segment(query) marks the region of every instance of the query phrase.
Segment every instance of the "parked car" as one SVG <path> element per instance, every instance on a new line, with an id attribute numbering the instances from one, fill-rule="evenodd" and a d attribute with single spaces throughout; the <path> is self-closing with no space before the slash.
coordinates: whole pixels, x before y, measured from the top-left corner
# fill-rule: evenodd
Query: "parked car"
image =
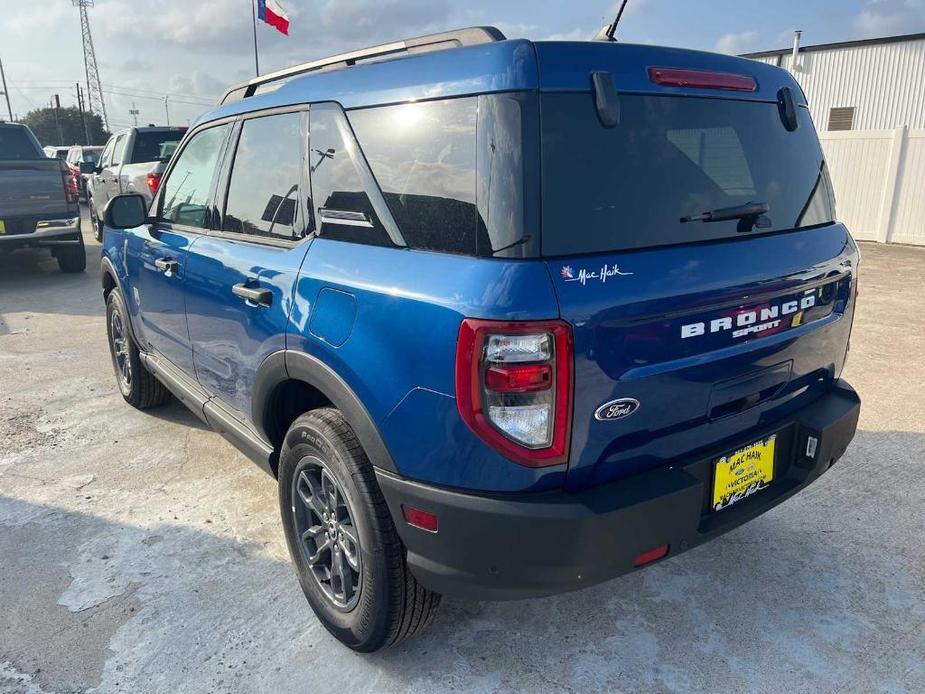
<path id="1" fill-rule="evenodd" d="M 63 160 L 66 158 L 68 152 L 68 148 L 63 146 L 47 146 L 43 148 L 44 155 L 50 158 L 55 158 Z"/>
<path id="2" fill-rule="evenodd" d="M 350 648 L 367 652 L 404 639 L 431 621 L 441 594 L 480 600 L 527 598 L 587 587 L 686 551 L 776 506 L 814 481 L 838 460 L 855 434 L 860 402 L 842 378 L 856 301 L 859 249 L 836 217 L 829 177 L 803 93 L 788 72 L 774 66 L 723 55 L 607 42 L 534 42 L 506 39 L 492 28 L 476 28 L 383 46 L 304 65 L 237 86 L 184 137 L 150 208 L 142 195 L 117 195 L 108 206 L 102 264 L 110 348 L 120 391 L 127 402 L 141 409 L 163 403 L 169 391 L 277 479 L 284 530 L 301 588 L 324 626 Z"/>
<path id="3" fill-rule="evenodd" d="M 78 178 L 81 196 L 87 199 L 87 183 L 98 163 L 103 147 L 99 146 L 93 146 L 75 145 L 70 148 L 65 160 Z"/>
<path id="4" fill-rule="evenodd" d="M 30 129 L 26 125 L 0 122 L 0 251 L 7 252 L 26 247 L 50 248 L 62 272 L 81 272 L 86 268 L 86 258 L 81 230 L 77 180 L 63 160 L 47 157 Z"/>
<path id="5" fill-rule="evenodd" d="M 88 204 L 92 226 L 97 240 L 102 240 L 102 213 L 111 198 L 121 193 L 132 192 L 141 194 L 150 203 L 157 189 L 164 171 L 176 146 L 186 131 L 187 127 L 163 127 L 150 126 L 131 128 L 114 134 L 103 148 L 97 167 L 87 181 Z"/>

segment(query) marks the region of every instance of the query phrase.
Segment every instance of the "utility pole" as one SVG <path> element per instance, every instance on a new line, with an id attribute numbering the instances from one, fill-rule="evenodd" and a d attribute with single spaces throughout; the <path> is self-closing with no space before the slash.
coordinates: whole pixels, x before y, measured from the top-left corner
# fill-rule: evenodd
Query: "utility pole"
<path id="1" fill-rule="evenodd" d="M 135 127 L 139 126 L 138 125 L 138 119 L 139 111 L 136 106 L 135 102 L 133 101 L 131 110 L 129 108 L 129 113 L 133 118 L 133 122 Z"/>
<path id="2" fill-rule="evenodd" d="M 59 120 L 60 102 L 59 94 L 53 94 L 51 105 L 54 110 L 56 129 L 58 140 L 58 144 L 61 145 L 65 144 Z"/>
<path id="3" fill-rule="evenodd" d="M 169 109 L 168 104 L 169 96 L 165 95 L 163 99 L 165 107 L 166 119 L 166 125 L 170 125 Z"/>
<path id="4" fill-rule="evenodd" d="M 88 126 L 84 111 L 83 97 L 80 82 L 76 83 L 77 98 L 77 102 L 85 138 L 85 142 L 84 144 L 88 146 L 92 144 L 90 139 Z"/>
<path id="5" fill-rule="evenodd" d="M 99 73 L 95 55 L 95 51 L 87 12 L 87 8 L 94 6 L 96 0 L 72 0 L 72 5 L 79 8 L 87 87 L 87 110 L 100 116 L 102 120 L 104 128 L 108 130 L 108 121 Z"/>
<path id="6" fill-rule="evenodd" d="M 6 103 L 10 120 L 10 122 L 15 122 L 13 116 L 10 103 L 9 95 L 5 78 L 5 73 L 3 69 L 2 60 L 0 60 L 0 78 L 2 78 L 3 95 L 5 96 Z"/>

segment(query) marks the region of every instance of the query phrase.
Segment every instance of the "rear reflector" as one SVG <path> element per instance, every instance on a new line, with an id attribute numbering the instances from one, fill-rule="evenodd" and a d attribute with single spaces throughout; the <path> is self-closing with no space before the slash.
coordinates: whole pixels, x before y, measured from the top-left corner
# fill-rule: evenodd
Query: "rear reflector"
<path id="1" fill-rule="evenodd" d="M 409 525 L 434 533 L 438 532 L 438 520 L 436 515 L 407 505 L 402 505 L 403 514 L 406 521 Z"/>
<path id="2" fill-rule="evenodd" d="M 634 567 L 639 568 L 667 556 L 670 546 L 667 544 L 639 554 L 634 559 Z"/>
<path id="3" fill-rule="evenodd" d="M 753 77 L 746 75 L 718 72 L 672 68 L 648 67 L 648 73 L 651 81 L 656 84 L 671 86 L 753 92 L 757 90 L 757 83 Z"/>

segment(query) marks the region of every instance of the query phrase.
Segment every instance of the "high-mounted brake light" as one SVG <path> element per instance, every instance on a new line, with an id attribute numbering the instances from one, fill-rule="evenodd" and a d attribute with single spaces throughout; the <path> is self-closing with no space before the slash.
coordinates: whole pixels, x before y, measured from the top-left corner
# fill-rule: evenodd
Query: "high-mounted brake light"
<path id="1" fill-rule="evenodd" d="M 747 75 L 719 72 L 674 68 L 648 67 L 648 73 L 651 81 L 659 85 L 752 92 L 757 91 L 757 81 L 752 77 Z"/>
<path id="2" fill-rule="evenodd" d="M 457 350 L 456 373 L 457 405 L 462 418 L 478 436 L 501 454 L 523 465 L 537 467 L 561 464 L 567 460 L 571 424 L 573 353 L 571 327 L 563 321 L 533 321 L 513 322 L 466 319 L 461 323 Z"/>
<path id="3" fill-rule="evenodd" d="M 145 182 L 150 191 L 153 197 L 156 193 L 158 188 L 161 180 L 162 174 L 158 172 L 153 172 L 146 175 Z"/>

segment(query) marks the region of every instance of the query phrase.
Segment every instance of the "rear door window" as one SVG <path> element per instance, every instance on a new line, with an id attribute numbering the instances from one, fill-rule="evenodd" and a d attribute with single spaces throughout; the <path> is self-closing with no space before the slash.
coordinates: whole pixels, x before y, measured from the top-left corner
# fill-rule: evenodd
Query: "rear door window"
<path id="1" fill-rule="evenodd" d="M 823 157 L 807 109 L 798 107 L 799 128 L 791 133 L 783 126 L 776 104 L 712 98 L 620 94 L 621 122 L 613 128 L 603 128 L 588 94 L 545 94 L 541 96 L 542 124 L 543 218 L 543 255 L 562 255 L 610 251 L 729 238 L 779 231 L 828 223 L 834 219 L 834 207 Z M 681 221 L 710 211 L 753 203 L 767 203 L 768 214 L 752 218 L 717 222 Z"/>
<path id="2" fill-rule="evenodd" d="M 371 175 L 363 170 L 367 165 L 356 143 L 348 122 L 339 106 L 332 104 L 312 105 L 310 113 L 309 167 L 311 183 L 314 226 L 322 238 L 374 245 L 391 246 L 393 241 L 375 207 L 370 194 L 378 193 Z"/>
<path id="3" fill-rule="evenodd" d="M 208 221 L 208 208 L 212 185 L 222 147 L 230 129 L 230 123 L 206 129 L 194 135 L 172 167 L 161 190 L 159 219 L 166 222 L 196 228 L 206 228 Z"/>
<path id="4" fill-rule="evenodd" d="M 302 131 L 303 113 L 295 112 L 249 119 L 243 123 L 232 167 L 222 230 L 229 232 L 289 240 L 302 238 L 303 226 L 298 210 L 304 136 Z"/>

